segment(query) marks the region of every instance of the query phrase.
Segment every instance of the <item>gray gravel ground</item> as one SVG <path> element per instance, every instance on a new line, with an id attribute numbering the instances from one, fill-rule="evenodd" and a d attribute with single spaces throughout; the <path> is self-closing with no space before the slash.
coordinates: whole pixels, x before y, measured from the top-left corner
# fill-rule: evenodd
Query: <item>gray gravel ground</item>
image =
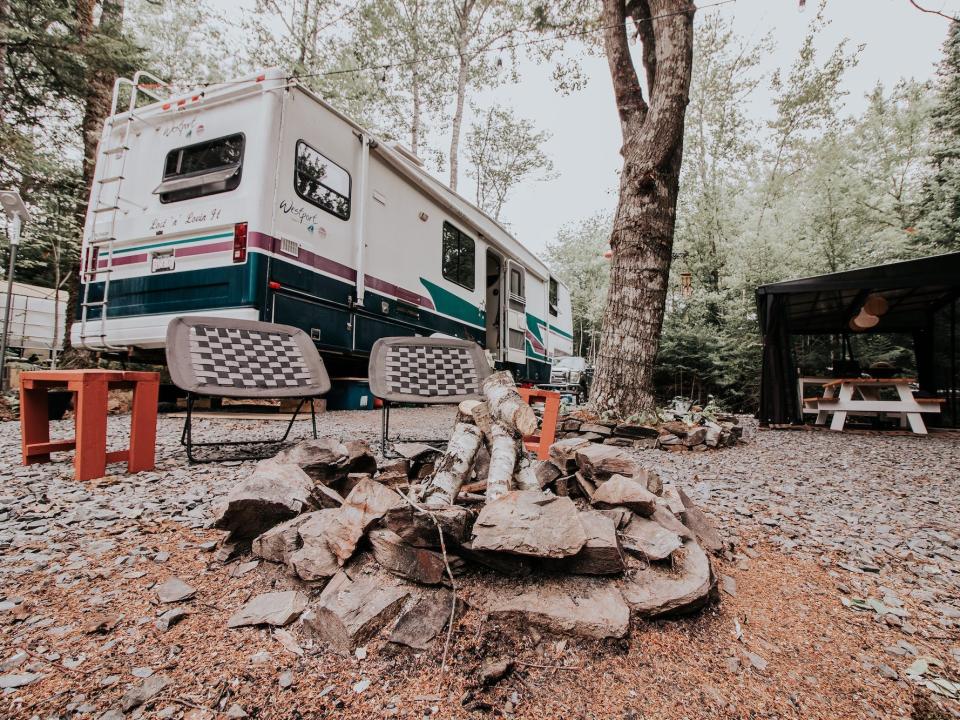
<path id="1" fill-rule="evenodd" d="M 737 539 L 735 559 L 746 568 L 757 540 L 777 544 L 784 553 L 812 557 L 829 569 L 836 581 L 838 597 L 856 605 L 855 597 L 873 601 L 878 620 L 900 630 L 905 644 L 889 647 L 891 655 L 912 655 L 915 641 L 937 648 L 939 659 L 955 677 L 960 669 L 960 434 L 946 433 L 924 437 L 801 431 L 750 431 L 751 441 L 732 449 L 698 453 L 637 452 L 644 462 L 686 489 L 715 518 L 728 537 Z M 16 423 L 0 423 L 0 615 L 9 610 L 18 592 L 17 575 L 41 568 L 65 584 L 78 582 L 91 553 L 110 550 L 114 541 L 103 535 L 137 532 L 131 520 L 172 521 L 198 529 L 208 523 L 211 507 L 251 466 L 247 463 L 188 466 L 179 441 L 182 419 L 159 418 L 157 470 L 126 477 L 122 465 L 110 466 L 115 475 L 99 483 L 75 483 L 68 455 L 53 463 L 23 467 L 19 458 L 20 429 Z M 377 442 L 381 415 L 372 412 L 337 412 L 318 415 L 319 434 Z M 455 408 L 395 410 L 391 421 L 395 433 L 437 438 L 449 432 Z M 199 422 L 198 435 L 231 438 L 250 430 L 269 434 L 282 432 L 282 422 L 220 420 Z M 115 415 L 109 419 L 109 436 L 117 447 L 123 447 L 129 418 Z M 298 422 L 292 434 L 301 439 L 309 434 L 309 422 Z M 69 423 L 54 423 L 54 437 L 73 432 Z"/>

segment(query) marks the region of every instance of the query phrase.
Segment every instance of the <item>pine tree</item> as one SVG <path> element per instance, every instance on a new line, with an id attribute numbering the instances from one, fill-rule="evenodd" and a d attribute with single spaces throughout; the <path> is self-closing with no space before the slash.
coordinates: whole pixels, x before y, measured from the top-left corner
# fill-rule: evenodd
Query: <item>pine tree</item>
<path id="1" fill-rule="evenodd" d="M 932 174 L 924 184 L 918 211 L 920 217 L 915 238 L 918 249 L 933 253 L 960 249 L 960 22 L 954 21 L 951 25 L 939 71 L 939 85 L 936 102 L 932 110 Z"/>

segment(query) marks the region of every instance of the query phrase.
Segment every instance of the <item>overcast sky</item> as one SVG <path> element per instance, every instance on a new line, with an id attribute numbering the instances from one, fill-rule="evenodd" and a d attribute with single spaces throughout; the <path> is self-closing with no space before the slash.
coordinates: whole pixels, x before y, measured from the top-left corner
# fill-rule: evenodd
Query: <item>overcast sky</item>
<path id="1" fill-rule="evenodd" d="M 550 76 L 551 68 L 522 60 L 519 83 L 487 92 L 474 100 L 480 105 L 491 102 L 507 105 L 553 135 L 545 148 L 554 163 L 554 177 L 550 181 L 531 183 L 514 191 L 500 216 L 522 242 L 539 254 L 561 226 L 615 206 L 620 134 L 606 62 L 602 57 L 583 57 L 582 64 L 589 78 L 586 88 L 567 96 L 556 92 Z M 859 112 L 864 106 L 863 96 L 879 81 L 890 87 L 901 77 L 923 79 L 933 76 L 949 24 L 944 18 L 919 12 L 906 0 L 828 0 L 827 14 L 832 24 L 821 34 L 819 46 L 824 56 L 845 36 L 854 45 L 865 45 L 858 66 L 847 73 L 847 112 Z M 718 12 L 733 19 L 737 33 L 754 39 L 771 32 L 775 48 L 764 69 L 790 68 L 819 0 L 808 0 L 805 12 L 798 11 L 798 0 L 736 0 L 722 6 L 701 10 L 698 16 Z M 918 0 L 920 5 L 954 15 L 960 13 L 960 0 Z M 769 111 L 768 96 L 764 91 L 750 107 L 763 120 Z M 215 7 L 236 10 L 236 0 L 213 0 Z M 469 180 L 461 175 L 461 192 L 470 198 L 471 188 Z M 716 0 L 701 0 L 702 8 Z"/>

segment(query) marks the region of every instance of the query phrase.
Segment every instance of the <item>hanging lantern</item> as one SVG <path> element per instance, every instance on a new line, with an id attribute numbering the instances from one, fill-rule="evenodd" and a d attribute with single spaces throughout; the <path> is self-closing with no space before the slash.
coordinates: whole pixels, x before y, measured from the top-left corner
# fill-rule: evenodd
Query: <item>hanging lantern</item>
<path id="1" fill-rule="evenodd" d="M 877 294 L 872 294 L 867 297 L 862 309 L 867 313 L 878 317 L 883 315 L 888 311 L 889 307 L 888 301 L 881 295 Z"/>

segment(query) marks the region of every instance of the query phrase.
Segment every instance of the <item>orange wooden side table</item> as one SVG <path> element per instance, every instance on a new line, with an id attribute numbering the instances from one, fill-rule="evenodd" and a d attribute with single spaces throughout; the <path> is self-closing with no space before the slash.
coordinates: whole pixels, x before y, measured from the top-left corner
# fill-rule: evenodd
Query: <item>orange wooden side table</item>
<path id="1" fill-rule="evenodd" d="M 529 405 L 533 401 L 543 400 L 545 404 L 541 425 L 540 436 L 524 436 L 524 446 L 529 450 L 536 451 L 539 460 L 549 460 L 549 447 L 555 442 L 557 423 L 559 415 L 561 395 L 559 392 L 543 390 L 536 388 L 516 388 L 519 394 Z"/>
<path id="2" fill-rule="evenodd" d="M 76 480 L 89 480 L 105 476 L 107 463 L 126 461 L 130 473 L 153 469 L 155 465 L 156 428 L 159 385 L 159 373 L 146 372 L 91 370 L 67 370 L 63 371 L 28 371 L 20 374 L 22 456 L 24 465 L 50 461 L 50 452 L 75 450 L 74 464 Z M 133 402 L 129 450 L 106 451 L 108 395 L 108 389 L 133 387 Z M 75 395 L 75 439 L 50 441 L 47 391 L 64 386 Z"/>

